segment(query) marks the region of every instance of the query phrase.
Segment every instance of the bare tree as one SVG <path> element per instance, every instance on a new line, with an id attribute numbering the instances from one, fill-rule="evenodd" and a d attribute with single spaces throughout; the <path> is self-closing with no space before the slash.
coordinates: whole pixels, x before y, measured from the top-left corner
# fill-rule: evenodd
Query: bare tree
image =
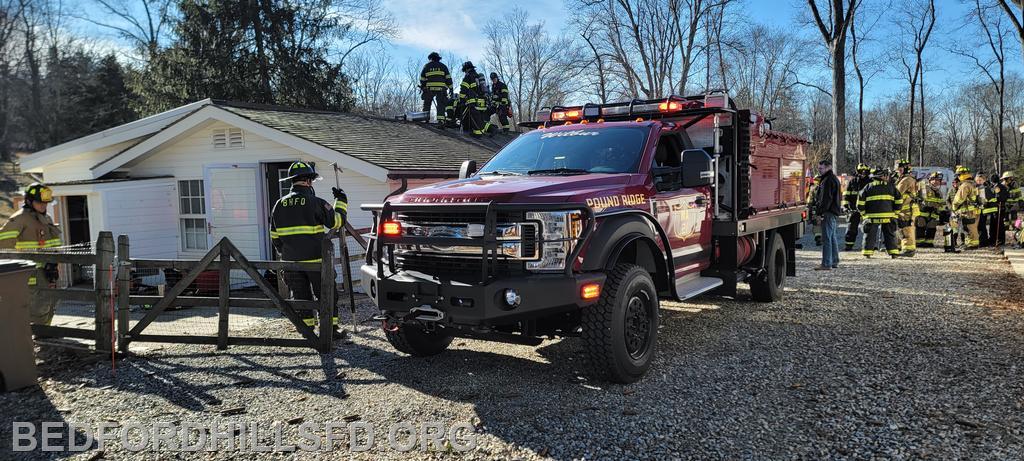
<path id="1" fill-rule="evenodd" d="M 173 0 L 92 0 L 96 9 L 88 13 L 77 14 L 78 18 L 114 32 L 123 39 L 128 41 L 147 61 L 156 54 L 165 38 L 172 19 Z"/>
<path id="2" fill-rule="evenodd" d="M 933 31 L 936 20 L 936 16 L 934 0 L 906 0 L 903 4 L 902 15 L 894 18 L 895 26 L 900 29 L 902 45 L 904 49 L 899 52 L 899 58 L 909 85 L 909 128 L 905 145 L 904 158 L 908 159 L 912 158 L 916 103 L 918 84 L 923 69 L 922 56 Z M 913 53 L 912 63 L 907 61 L 907 52 Z M 919 164 L 923 162 L 923 149 L 919 154 Z M 924 133 L 922 128 L 922 138 Z"/>
<path id="3" fill-rule="evenodd" d="M 861 10 L 855 16 L 850 24 L 851 56 L 858 85 L 858 119 L 857 148 L 856 159 L 858 164 L 864 163 L 864 140 L 865 136 L 864 121 L 864 115 L 865 89 L 870 80 L 882 70 L 875 60 L 869 57 L 865 59 L 863 51 L 864 46 L 870 40 L 869 36 L 881 17 L 884 9 L 873 12 L 867 11 L 863 3 L 857 7 Z M 856 27 L 858 23 L 863 24 L 861 33 L 859 36 Z"/>
<path id="4" fill-rule="evenodd" d="M 382 43 L 396 36 L 398 31 L 398 24 L 393 14 L 378 0 L 335 0 L 333 9 L 323 9 L 336 15 L 336 19 L 342 24 L 337 38 L 338 52 L 338 63 L 343 67 L 348 57 L 354 52 L 363 47 L 371 44 Z M 318 3 L 322 3 L 328 0 L 312 0 Z"/>
<path id="5" fill-rule="evenodd" d="M 811 10 L 814 20 L 829 51 L 832 73 L 832 144 L 831 148 L 833 165 L 839 168 L 839 159 L 846 159 L 846 69 L 846 40 L 848 27 L 852 23 L 858 0 L 828 0 L 827 16 L 823 19 L 816 0 L 808 0 L 808 4 Z"/>
<path id="6" fill-rule="evenodd" d="M 1022 20 L 1018 18 L 1018 14 L 1011 7 L 1006 0 L 999 0 L 999 4 L 1008 16 L 1018 36 L 1021 46 L 1022 53 L 1024 53 L 1024 25 L 1022 25 Z M 1019 9 L 1023 9 L 1024 2 L 1021 0 L 1012 0 L 1012 3 Z"/>
<path id="7" fill-rule="evenodd" d="M 20 0 L 0 0 L 0 160 L 9 160 L 11 153 L 10 125 L 11 121 L 12 77 L 20 55 L 18 46 L 14 42 L 23 11 L 24 2 Z"/>
<path id="8" fill-rule="evenodd" d="M 994 128 L 996 139 L 996 153 L 993 165 L 998 171 L 1002 171 L 1005 154 L 1004 129 L 1006 109 L 1005 105 L 1006 57 L 1006 42 L 1009 31 L 1005 24 L 1001 15 L 993 15 L 990 11 L 993 7 L 982 5 L 981 0 L 975 0 L 974 8 L 968 15 L 967 21 L 977 21 L 977 25 L 984 37 L 984 42 L 976 44 L 981 47 L 988 47 L 992 55 L 987 59 L 979 58 L 976 48 L 966 49 L 962 47 L 956 47 L 949 49 L 954 53 L 963 57 L 973 63 L 987 78 L 998 99 L 997 111 L 993 113 Z"/>

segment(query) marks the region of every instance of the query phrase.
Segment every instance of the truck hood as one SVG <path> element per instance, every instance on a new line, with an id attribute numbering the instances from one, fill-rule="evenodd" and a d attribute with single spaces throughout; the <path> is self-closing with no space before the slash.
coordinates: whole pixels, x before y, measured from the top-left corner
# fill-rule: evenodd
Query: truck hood
<path id="1" fill-rule="evenodd" d="M 543 203 L 583 202 L 586 198 L 620 191 L 628 182 L 630 175 L 622 174 L 598 174 L 557 176 L 504 176 L 488 175 L 437 183 L 411 190 L 390 201 L 400 203 L 475 203 L 492 201 L 504 203 Z"/>

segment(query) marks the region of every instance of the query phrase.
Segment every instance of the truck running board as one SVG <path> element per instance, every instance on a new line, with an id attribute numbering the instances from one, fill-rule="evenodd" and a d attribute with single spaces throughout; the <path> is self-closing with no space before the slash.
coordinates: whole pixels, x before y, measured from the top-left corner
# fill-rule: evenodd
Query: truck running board
<path id="1" fill-rule="evenodd" d="M 678 281 L 676 285 L 676 289 L 680 300 L 684 300 L 692 298 L 723 285 L 723 281 L 719 278 L 715 277 L 704 277 L 697 275 L 698 276 L 683 279 Z"/>

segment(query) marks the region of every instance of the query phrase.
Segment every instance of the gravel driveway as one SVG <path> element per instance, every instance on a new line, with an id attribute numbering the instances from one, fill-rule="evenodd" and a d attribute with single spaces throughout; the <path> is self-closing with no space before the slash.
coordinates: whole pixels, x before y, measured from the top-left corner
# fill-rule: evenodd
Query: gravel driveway
<path id="1" fill-rule="evenodd" d="M 696 303 L 664 303 L 657 361 L 645 380 L 626 386 L 589 382 L 577 377 L 582 358 L 577 340 L 550 341 L 537 348 L 457 340 L 446 354 L 429 359 L 407 358 L 392 351 L 379 332 L 366 326 L 351 345 L 340 345 L 332 357 L 321 357 L 306 350 L 240 347 L 219 354 L 210 347 L 169 346 L 120 362 L 114 379 L 109 362 L 44 351 L 43 388 L 0 396 L 1 448 L 10 450 L 11 421 L 127 422 L 132 421 L 207 422 L 231 419 L 280 425 L 289 441 L 301 422 L 358 421 L 372 424 L 381 440 L 395 421 L 470 423 L 477 429 L 477 448 L 461 454 L 447 448 L 403 453 L 389 449 L 384 439 L 372 450 L 351 455 L 354 459 L 802 459 L 845 458 L 1024 459 L 1024 282 L 1011 273 L 1005 260 L 984 250 L 952 256 L 926 249 L 912 259 L 862 259 L 857 253 L 844 253 L 839 271 L 811 272 L 819 254 L 811 248 L 799 252 L 800 277 L 791 280 L 784 301 L 772 305 L 705 297 Z M 349 459 L 349 453 L 129 453 L 113 443 L 101 456 L 107 459 Z M 95 450 L 77 457 L 97 460 L 101 454 Z"/>

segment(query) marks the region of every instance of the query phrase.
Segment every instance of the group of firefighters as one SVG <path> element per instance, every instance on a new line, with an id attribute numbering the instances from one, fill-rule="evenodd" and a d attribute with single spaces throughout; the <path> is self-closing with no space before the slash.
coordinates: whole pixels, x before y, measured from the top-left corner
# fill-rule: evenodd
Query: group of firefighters
<path id="1" fill-rule="evenodd" d="M 962 244 L 968 251 L 987 246 L 1005 246 L 1007 230 L 1019 231 L 1018 213 L 1022 211 L 1024 199 L 1013 172 L 1008 170 L 1000 176 L 973 175 L 968 167 L 957 166 L 948 191 L 944 196 L 941 187 L 946 179 L 940 171 L 929 174 L 923 183 L 919 183 L 908 160 L 896 161 L 895 171 L 858 164 L 855 177 L 849 180 L 843 193 L 844 207 L 848 217 L 848 226 L 845 238 L 845 251 L 853 250 L 862 229 L 863 233 L 862 255 L 870 258 L 878 247 L 880 233 L 886 252 L 892 257 L 913 257 L 918 247 L 943 247 L 945 252 L 959 252 L 958 247 Z M 811 209 L 815 207 L 817 177 L 807 195 Z M 812 216 L 816 244 L 821 245 L 821 231 L 816 218 Z"/>
<path id="2" fill-rule="evenodd" d="M 435 108 L 437 125 L 442 128 L 453 128 L 461 126 L 462 130 L 477 138 L 485 134 L 492 135 L 498 131 L 506 132 L 510 130 L 509 118 L 512 116 L 507 85 L 501 81 L 496 73 L 490 72 L 490 86 L 470 60 L 463 63 L 461 69 L 464 74 L 458 95 L 454 94 L 452 77 L 447 66 L 441 62 L 442 58 L 436 51 L 428 54 L 428 62 L 420 73 L 419 84 L 423 101 L 423 111 L 429 113 L 433 104 Z M 498 122 L 497 126 L 490 123 L 491 115 L 496 115 Z"/>

